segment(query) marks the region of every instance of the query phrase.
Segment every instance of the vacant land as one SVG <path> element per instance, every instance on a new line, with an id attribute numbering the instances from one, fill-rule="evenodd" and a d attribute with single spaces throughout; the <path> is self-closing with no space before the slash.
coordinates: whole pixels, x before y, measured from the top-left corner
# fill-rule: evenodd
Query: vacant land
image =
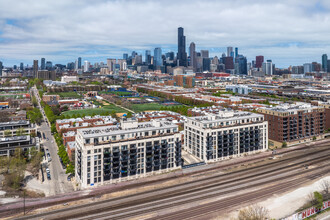
<path id="1" fill-rule="evenodd" d="M 88 116 L 87 115 L 91 116 L 94 115 L 109 114 L 109 115 L 114 111 L 117 113 L 126 113 L 127 111 L 123 109 L 112 104 L 108 105 L 107 105 L 101 108 L 85 109 L 73 110 L 64 112 L 63 114 L 64 116 L 68 116 L 72 117 L 73 115 L 77 115 L 79 114 L 80 116 L 84 115 Z"/>

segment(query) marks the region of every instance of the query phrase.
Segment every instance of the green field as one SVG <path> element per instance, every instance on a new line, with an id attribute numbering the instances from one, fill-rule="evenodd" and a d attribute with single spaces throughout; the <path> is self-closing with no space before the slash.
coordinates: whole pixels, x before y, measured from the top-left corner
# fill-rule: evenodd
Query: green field
<path id="1" fill-rule="evenodd" d="M 63 113 L 64 116 L 68 116 L 68 114 L 71 118 L 74 114 L 76 115 L 80 114 L 81 116 L 84 115 L 88 116 L 87 115 L 91 116 L 94 115 L 108 114 L 110 115 L 112 111 L 115 111 L 117 113 L 123 113 L 127 112 L 127 111 L 114 105 L 108 105 L 101 108 L 89 109 L 83 109 L 67 111 Z"/>
<path id="2" fill-rule="evenodd" d="M 133 93 L 131 92 L 117 91 L 114 91 L 110 92 L 100 92 L 100 94 L 114 94 L 118 96 L 123 96 L 130 95 Z"/>
<path id="3" fill-rule="evenodd" d="M 160 110 L 161 107 L 165 107 L 164 106 L 158 103 L 151 103 L 147 104 L 132 104 L 130 108 L 132 110 L 135 112 L 151 111 L 154 110 Z"/>
<path id="4" fill-rule="evenodd" d="M 62 98 L 80 98 L 83 96 L 76 92 L 60 92 L 58 93 L 48 93 L 44 95 L 58 95 Z"/>

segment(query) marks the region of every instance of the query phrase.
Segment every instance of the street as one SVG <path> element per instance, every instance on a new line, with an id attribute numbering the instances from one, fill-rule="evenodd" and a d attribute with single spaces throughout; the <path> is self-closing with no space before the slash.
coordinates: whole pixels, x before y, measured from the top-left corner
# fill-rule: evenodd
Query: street
<path id="1" fill-rule="evenodd" d="M 38 101 L 39 107 L 42 114 L 44 120 L 38 128 L 40 132 L 45 134 L 45 139 L 42 138 L 41 144 L 43 145 L 47 159 L 46 157 L 46 162 L 43 163 L 50 169 L 51 181 L 47 179 L 46 173 L 44 173 L 45 181 L 50 181 L 49 195 L 55 195 L 59 194 L 73 191 L 73 186 L 71 182 L 67 180 L 68 173 L 67 175 L 64 170 L 57 154 L 57 146 L 54 138 L 51 132 L 50 125 L 43 109 L 40 104 L 40 99 L 38 91 L 34 86 L 33 91 Z M 49 163 L 48 160 L 46 149 L 48 149 L 51 157 L 51 161 Z"/>

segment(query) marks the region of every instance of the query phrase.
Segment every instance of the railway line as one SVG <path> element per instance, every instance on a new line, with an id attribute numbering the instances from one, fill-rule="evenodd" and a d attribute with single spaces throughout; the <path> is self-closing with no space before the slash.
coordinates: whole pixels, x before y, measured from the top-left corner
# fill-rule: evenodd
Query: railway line
<path id="1" fill-rule="evenodd" d="M 111 193 L 115 191 L 122 190 L 120 191 L 127 190 L 143 186 L 151 186 L 160 183 L 177 179 L 183 177 L 187 177 L 197 175 L 203 175 L 207 173 L 229 168 L 244 164 L 245 165 L 249 163 L 257 162 L 266 159 L 272 155 L 269 153 L 264 153 L 261 155 L 251 157 L 247 157 L 243 159 L 244 161 L 239 160 L 232 161 L 228 161 L 224 163 L 219 163 L 212 167 L 204 167 L 200 170 L 189 171 L 189 173 L 180 173 L 174 176 L 170 176 L 164 175 L 160 176 L 156 179 L 146 179 L 142 181 L 137 181 L 128 184 L 118 185 L 114 187 L 107 187 L 107 186 L 94 189 L 87 193 L 74 192 L 65 194 L 66 195 L 55 196 L 51 198 L 39 199 L 26 199 L 26 206 L 28 210 L 32 210 L 40 208 L 47 207 L 54 205 L 61 204 L 83 199 L 99 197 L 102 195 Z M 300 155 L 306 155 L 306 151 L 310 150 L 318 151 L 323 148 L 329 147 L 329 144 L 325 141 L 320 141 L 316 144 L 312 144 L 314 145 L 307 144 L 294 148 L 282 149 L 278 151 L 277 155 L 291 155 L 296 154 L 293 156 L 287 156 L 293 159 Z M 19 212 L 23 212 L 23 208 L 20 205 L 11 204 L 0 207 L 0 216 L 8 216 L 19 213 Z"/>
<path id="2" fill-rule="evenodd" d="M 268 185 L 278 181 L 279 185 L 284 179 L 288 185 L 288 180 L 300 176 L 299 174 L 305 165 L 316 166 L 310 169 L 304 170 L 305 176 L 301 177 L 302 179 L 311 178 L 321 172 L 322 175 L 329 173 L 328 166 L 323 164 L 330 160 L 330 147 L 324 147 L 315 152 L 311 152 L 307 155 L 303 154 L 271 162 L 260 166 L 247 168 L 229 173 L 216 174 L 211 176 L 201 177 L 188 182 L 164 188 L 113 199 L 110 199 L 80 206 L 67 208 L 55 213 L 51 212 L 28 217 L 38 218 L 40 217 L 50 219 L 65 218 L 100 218 L 112 216 L 111 219 L 123 219 L 163 210 L 183 204 L 189 204 L 211 198 L 227 195 L 231 193 L 237 192 L 240 186 L 244 186 L 245 190 Z M 317 166 L 322 164 L 322 168 Z"/>

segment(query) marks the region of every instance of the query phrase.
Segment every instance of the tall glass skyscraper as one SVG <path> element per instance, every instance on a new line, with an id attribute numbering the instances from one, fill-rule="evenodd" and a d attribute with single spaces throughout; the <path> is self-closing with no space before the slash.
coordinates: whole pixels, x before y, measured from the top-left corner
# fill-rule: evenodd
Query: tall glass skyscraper
<path id="1" fill-rule="evenodd" d="M 322 68 L 324 72 L 327 72 L 328 71 L 327 66 L 327 61 L 328 59 L 327 54 L 323 54 L 322 57 Z"/>
<path id="2" fill-rule="evenodd" d="M 147 65 L 151 64 L 151 51 L 150 50 L 146 50 L 145 53 L 145 62 Z"/>
<path id="3" fill-rule="evenodd" d="M 179 27 L 178 30 L 178 51 L 177 58 L 179 61 L 179 66 L 187 66 L 187 61 L 186 44 L 186 40 L 184 34 L 184 29 L 181 27 Z"/>
<path id="4" fill-rule="evenodd" d="M 41 64 L 40 68 L 41 70 L 45 70 L 46 66 L 45 67 L 46 61 L 45 63 L 45 58 L 41 58 Z"/>
<path id="5" fill-rule="evenodd" d="M 82 65 L 82 58 L 80 57 L 78 57 L 78 69 L 81 69 Z"/>
<path id="6" fill-rule="evenodd" d="M 162 52 L 161 48 L 158 47 L 154 49 L 154 66 L 162 66 Z"/>

